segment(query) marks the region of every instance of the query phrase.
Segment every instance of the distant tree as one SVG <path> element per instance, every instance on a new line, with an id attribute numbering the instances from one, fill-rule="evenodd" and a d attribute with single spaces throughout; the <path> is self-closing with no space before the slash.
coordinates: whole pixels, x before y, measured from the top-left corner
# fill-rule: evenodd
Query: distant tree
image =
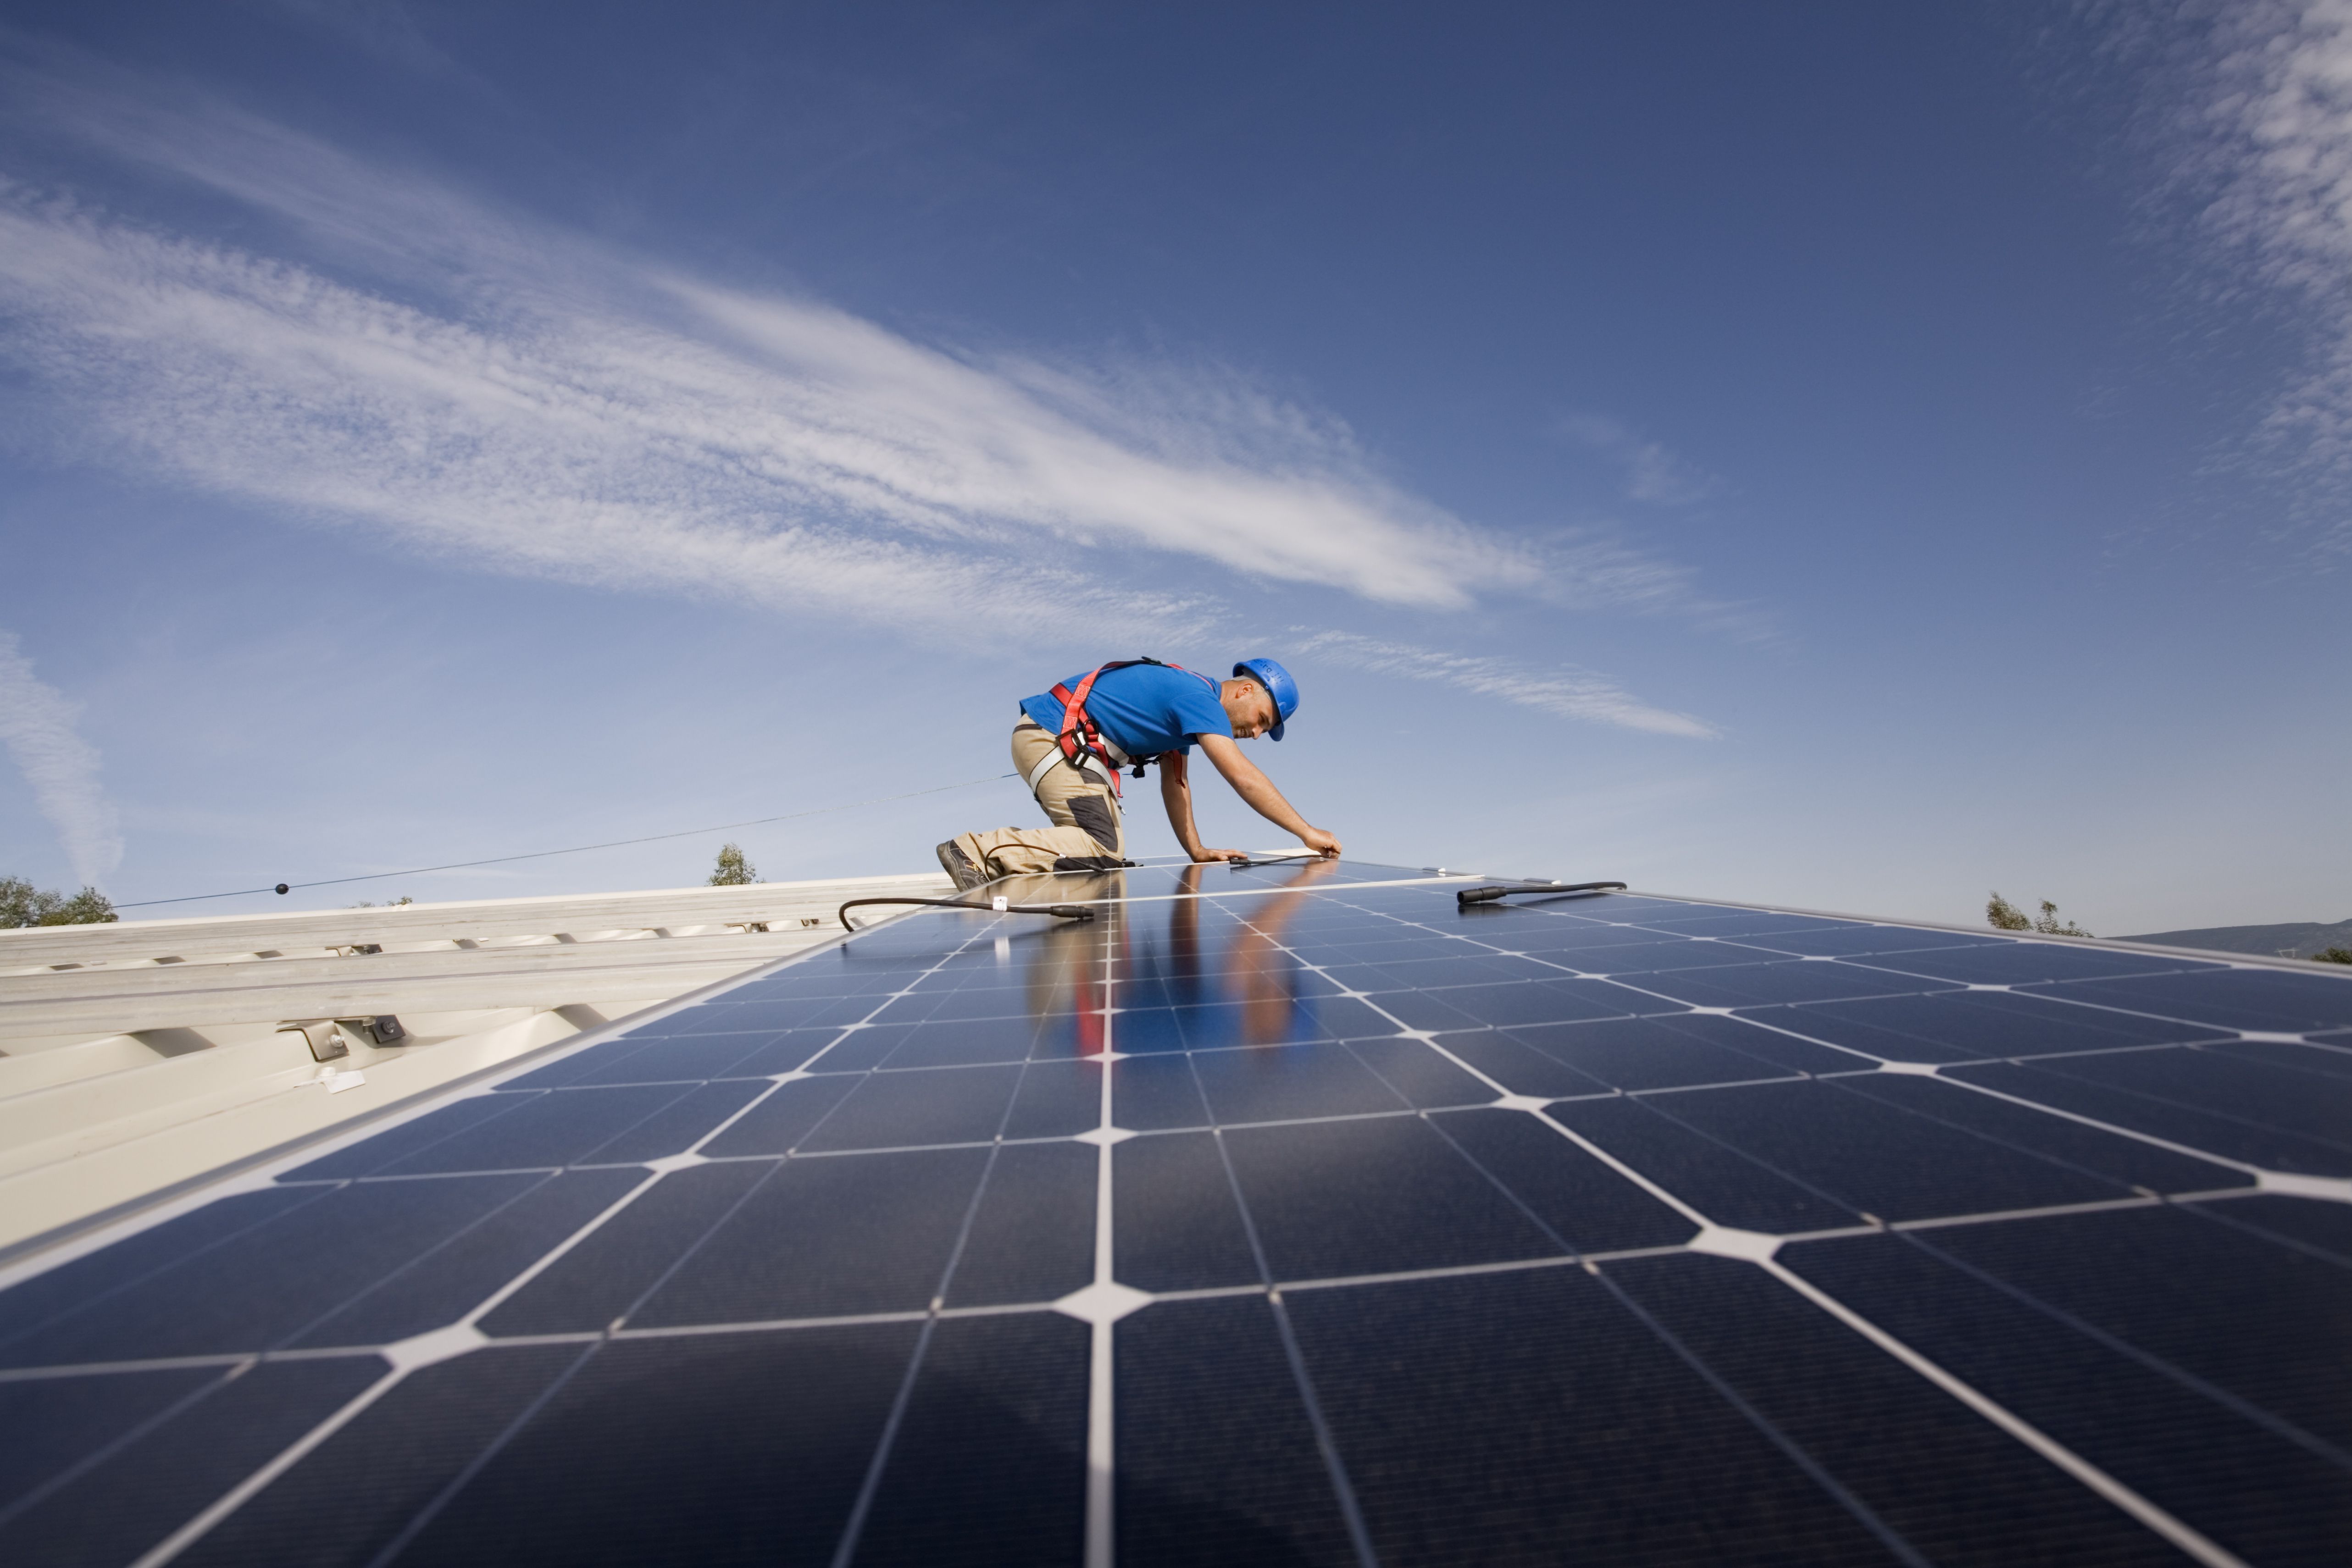
<path id="1" fill-rule="evenodd" d="M 2071 922 L 2062 924 L 2057 918 L 2057 907 L 2053 901 L 2041 900 L 2039 918 L 2030 917 L 1994 891 L 1985 907 L 1989 925 L 1997 929 L 2018 931 L 2031 930 L 2046 935 L 2062 935 L 2088 937 L 2094 935 Z"/>
<path id="2" fill-rule="evenodd" d="M 369 901 L 361 901 L 349 907 L 356 909 L 381 907 L 392 908 L 410 905 L 415 902 L 411 896 L 404 895 L 380 905 Z"/>
<path id="3" fill-rule="evenodd" d="M 2315 961 L 2342 965 L 2352 966 L 2352 949 L 2342 946 L 2332 946 L 2312 956 Z"/>
<path id="4" fill-rule="evenodd" d="M 71 897 L 51 890 L 37 889 L 28 880 L 0 876 L 0 928 L 111 923 L 119 918 L 110 900 L 94 887 L 86 885 Z"/>
<path id="5" fill-rule="evenodd" d="M 2062 925 L 2057 918 L 2057 907 L 2053 901 L 2044 900 L 2040 903 L 2041 915 L 2033 923 L 2033 929 L 2042 934 L 2089 937 L 2094 935 L 2071 921 Z"/>
<path id="6" fill-rule="evenodd" d="M 709 884 L 715 886 L 734 886 L 753 884 L 760 881 L 755 869 L 748 861 L 740 846 L 729 841 L 718 852 L 715 870 L 709 879 Z"/>

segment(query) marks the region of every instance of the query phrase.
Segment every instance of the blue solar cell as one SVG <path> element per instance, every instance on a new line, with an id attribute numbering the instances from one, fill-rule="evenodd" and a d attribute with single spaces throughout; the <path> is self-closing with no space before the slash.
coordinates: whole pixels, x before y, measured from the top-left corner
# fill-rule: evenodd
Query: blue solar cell
<path id="1" fill-rule="evenodd" d="M 1256 1001 L 1123 1009 L 1118 1014 L 1118 1051 L 1129 1054 L 1209 1050 L 1240 1046 L 1268 1046 L 1397 1033 L 1397 1026 L 1363 1003 L 1346 998 L 1312 998 L 1275 993 Z"/>
<path id="2" fill-rule="evenodd" d="M 809 1137 L 864 1081 L 862 1077 L 845 1074 L 815 1076 L 787 1082 L 752 1106 L 704 1146 L 701 1152 L 713 1158 L 785 1154 Z"/>
<path id="3" fill-rule="evenodd" d="M 561 1086 L 593 1086 L 687 1082 L 728 1077 L 754 1052 L 773 1043 L 777 1036 L 764 1032 L 652 1038 L 644 1040 L 641 1047 L 604 1065 L 591 1064 Z M 579 1060 L 593 1058 L 593 1052 L 583 1052 Z"/>
<path id="4" fill-rule="evenodd" d="M 2337 977 L 1628 894 L 1457 906 L 1454 881 L 1375 866 L 1155 867 L 1001 884 L 1013 897 L 1100 900 L 1090 923 L 923 910 L 421 1103 L 415 1114 L 289 1159 L 158 1224 L 134 1218 L 0 1295 L 0 1556 L 130 1562 L 301 1437 L 302 1457 L 195 1535 L 184 1562 L 1064 1561 L 1084 1550 L 1088 1452 L 1112 1454 L 1111 1531 L 1125 1561 L 1318 1562 L 1403 1561 L 2169 1562 L 2171 1546 L 1793 1288 L 1801 1278 L 2252 1562 L 2333 1561 L 2346 1539 L 2352 1401 L 2336 1352 L 2352 1268 L 2352 1203 L 2254 1194 L 2257 1168 L 2352 1198 L 2352 990 Z"/>
<path id="5" fill-rule="evenodd" d="M 958 1308 L 1052 1301 L 1085 1287 L 1091 1281 L 1098 1155 L 1090 1145 L 1058 1142 L 1002 1147 L 989 1165 L 978 1203 L 944 1296 L 948 1305 Z"/>
<path id="6" fill-rule="evenodd" d="M 1732 1089 L 1703 1090 L 1645 1097 L 1649 1109 L 1726 1144 L 1780 1174 L 1830 1196 L 1855 1210 L 1892 1221 L 2113 1200 L 2130 1195 L 2125 1184 L 2035 1156 L 1866 1095 L 1845 1092 L 1835 1081 L 1799 1081 Z"/>
<path id="7" fill-rule="evenodd" d="M 1098 1010 L 1103 1004 L 1099 996 L 1087 996 L 1076 991 L 1007 986 L 971 986 L 910 992 L 892 999 L 874 1012 L 872 1021 L 880 1025 L 952 1022 L 995 1019 L 1033 1019 L 1054 1014 Z"/>
<path id="8" fill-rule="evenodd" d="M 1871 1069 L 1874 1063 L 1722 1016 L 1685 1014 L 1509 1030 L 1508 1036 L 1540 1055 L 1569 1065 L 1601 1089 L 1633 1091 L 1765 1080 L 1806 1071 L 1847 1071 Z M 1472 1044 L 1475 1036 L 1442 1036 L 1448 1047 Z M 1515 1092 L 1543 1093 L 1505 1078 Z"/>
<path id="9" fill-rule="evenodd" d="M 1496 1090 L 1430 1045 L 1406 1039 L 1377 1040 L 1349 1040 L 1347 1049 L 1381 1079 L 1391 1090 L 1413 1107 L 1424 1109 L 1486 1103 L 1496 1097 Z"/>
<path id="10" fill-rule="evenodd" d="M 2181 1270 L 2200 1259 L 2148 1228 L 2148 1210 L 1797 1245 L 1783 1252 L 1786 1264 L 2142 1495 L 2163 1497 L 2167 1510 L 2248 1562 L 2320 1562 L 2337 1555 L 2352 1532 L 2352 1495 L 2343 1465 L 2297 1441 L 2277 1414 L 2220 1396 L 2180 1375 L 2185 1371 L 2076 1315 L 2043 1306 L 1994 1272 L 1964 1267 L 1958 1247 L 2000 1251 L 2002 1269 L 2041 1281 L 2061 1278 L 2107 1295 L 2110 1307 L 2138 1281 L 2157 1280 L 2158 1294 L 2142 1313 L 2172 1314 L 2189 1333 L 2219 1341 L 2244 1340 L 2252 1355 L 2268 1351 L 2279 1314 L 2262 1308 L 2263 1335 L 2249 1339 L 2233 1304 L 2247 1300 L 2238 1282 Z M 2323 1343 L 2292 1342 L 2277 1346 L 2282 1368 L 2341 1364 L 2340 1327 Z M 2338 1385 L 2341 1373 L 2326 1370 L 2326 1386 Z"/>
<path id="11" fill-rule="evenodd" d="M 765 1090 L 765 1084 L 754 1082 L 685 1082 L 686 1092 L 611 1139 L 594 1147 L 577 1164 L 613 1165 L 654 1160 L 686 1152 Z"/>
<path id="12" fill-rule="evenodd" d="M 1948 1080 L 1904 1074 L 1875 1073 L 1838 1078 L 1833 1084 L 1839 1091 L 1891 1102 L 1913 1113 L 1969 1131 L 2012 1149 L 2030 1153 L 2138 1188 L 2163 1193 L 2201 1192 L 2251 1185 L 2254 1178 L 2242 1170 L 1969 1090 Z"/>
<path id="13" fill-rule="evenodd" d="M 705 1234 L 626 1320 L 634 1326 L 662 1327 L 925 1311 L 940 1291 L 992 1151 L 983 1146 L 891 1152 L 785 1161 Z"/>
<path id="14" fill-rule="evenodd" d="M 843 1038 L 841 1030 L 793 1030 L 772 1037 L 769 1044 L 762 1046 L 728 1070 L 728 1076 L 744 1078 L 778 1075 L 814 1069 L 821 1059 L 826 1059 L 833 1045 Z"/>
<path id="15" fill-rule="evenodd" d="M 0 1360 L 5 1360 L 8 1346 L 68 1315 L 100 1305 L 120 1291 L 137 1289 L 162 1272 L 234 1242 L 279 1217 L 324 1198 L 331 1189 L 297 1187 L 231 1195 L 39 1272 L 0 1293 Z"/>
<path id="16" fill-rule="evenodd" d="M 1559 978 L 1559 970 L 1554 966 L 1518 956 L 1472 954 L 1400 956 L 1381 963 L 1355 962 L 1328 964 L 1322 971 L 1331 981 L 1349 989 L 1368 992 L 1385 992 L 1472 983 Z"/>
<path id="17" fill-rule="evenodd" d="M 2261 1061 L 2231 1058 L 2200 1048 L 2125 1051 L 2052 1059 L 2037 1063 L 2042 1070 L 2196 1107 L 2248 1123 L 2352 1147 L 2352 1081 L 2336 1075 L 2306 1072 Z"/>
<path id="18" fill-rule="evenodd" d="M 15 1563 L 118 1563 L 133 1562 L 383 1375 L 386 1365 L 373 1355 L 260 1364 L 238 1377 L 221 1377 L 205 1394 L 175 1408 L 164 1420 L 132 1436 L 45 1493 L 27 1495 L 0 1525 L 0 1560 Z"/>
<path id="19" fill-rule="evenodd" d="M 1118 1126 L 1140 1132 L 1205 1126 L 1212 1121 L 1188 1052 L 1139 1056 L 1121 1062 L 1113 1076 L 1114 1120 Z"/>
<path id="20" fill-rule="evenodd" d="M 1353 1565 L 1356 1560 L 1340 1502 L 1269 1303 L 1254 1296 L 1165 1303 L 1119 1324 L 1115 1379 L 1123 1395 L 1118 1416 L 1117 1558 L 1129 1568 L 1190 1568 L 1198 1563 Z"/>
<path id="21" fill-rule="evenodd" d="M 713 1001 L 693 1010 L 693 1018 L 678 1015 L 664 1020 L 668 1033 L 716 1033 L 837 1027 L 860 1020 L 893 1003 L 890 995 L 875 995 L 784 997 L 752 1002 Z"/>
<path id="22" fill-rule="evenodd" d="M 820 1568 L 834 1558 L 921 1333 L 918 1323 L 885 1323 L 615 1343 L 593 1349 L 496 1448 L 412 1535 L 399 1561 L 454 1564 L 621 1564 L 758 1561 Z"/>
<path id="23" fill-rule="evenodd" d="M 1948 955 L 1962 949 L 2000 946 L 2008 938 L 1969 936 L 1919 927 L 1872 925 L 1751 934 L 1737 938 L 1742 946 L 1768 951 L 1815 956 L 1937 953 Z"/>
<path id="24" fill-rule="evenodd" d="M 572 1240 L 568 1249 L 551 1259 L 512 1294 L 478 1321 L 482 1332 L 497 1336 L 601 1333 L 628 1313 L 762 1181 L 777 1169 L 775 1161 L 724 1161 L 678 1171 L 649 1183 L 632 1202 Z"/>
<path id="25" fill-rule="evenodd" d="M 885 1067 L 904 1068 L 950 1067 L 1026 1061 L 1039 1046 L 1041 1032 L 1036 1019 L 1024 1017 L 971 1022 L 949 1030 L 918 1024 L 877 1025 L 859 1030 L 824 1053 L 824 1071 L 849 1071 Z"/>
<path id="26" fill-rule="evenodd" d="M 1793 959 L 1691 970 L 1653 973 L 1629 977 L 1627 983 L 1696 1006 L 1733 1008 L 1839 999 L 1928 988 L 1901 977 L 1849 965 L 1839 959 Z"/>
<path id="27" fill-rule="evenodd" d="M 1590 1253 L 1677 1246 L 1690 1239 L 1698 1228 L 1692 1220 L 1568 1138 L 1550 1122 L 1514 1109 L 1484 1109 L 1432 1117 L 1432 1124 L 1512 1197 L 1565 1250 Z"/>
<path id="28" fill-rule="evenodd" d="M 2342 1123 L 2326 1116 L 2325 1104 L 2300 1110 L 2280 1092 L 2285 1084 L 2238 1082 L 2234 1075 L 2261 1066 L 2210 1057 L 2193 1065 L 2171 1060 L 2200 1054 L 2183 1047 L 2087 1056 L 2043 1058 L 2020 1064 L 1979 1063 L 1948 1069 L 1954 1078 L 2227 1158 L 2283 1171 L 2352 1176 L 2352 1149 Z M 2221 1103 L 2200 1103 L 2199 1090 L 2209 1085 L 2218 1089 Z"/>
<path id="29" fill-rule="evenodd" d="M 11 1511 L 20 1511 L 40 1493 L 53 1490 L 92 1464 L 103 1462 L 107 1450 L 218 1384 L 231 1369 L 216 1364 L 0 1383 L 0 1499 L 6 1499 Z"/>
<path id="30" fill-rule="evenodd" d="M 1680 1010 L 1680 1004 L 1602 980 L 1562 979 L 1477 986 L 1460 986 L 1376 994 L 1370 1000 L 1413 1029 L 1434 1030 L 1549 1023 Z"/>
<path id="31" fill-rule="evenodd" d="M 1675 1194 L 1718 1225 L 1768 1232 L 1797 1232 L 1861 1224 L 1858 1212 L 1764 1166 L 1733 1148 L 1662 1113 L 1646 1096 L 1565 1102 L 1553 1105 L 1544 1113 L 1665 1190 Z"/>
<path id="32" fill-rule="evenodd" d="M 497 1175 L 440 1180 L 360 1184 L 330 1192 L 212 1247 L 66 1312 L 0 1345 L 0 1364 L 20 1366 L 101 1363 L 268 1350 L 288 1343 L 310 1325 L 537 1185 L 531 1176 Z"/>
<path id="33" fill-rule="evenodd" d="M 2053 1071 L 2056 1063 L 2072 1059 L 2051 1059 L 2018 1064 L 1990 1063 L 1964 1064 L 1944 1070 L 1957 1081 L 1982 1085 L 2031 1104 L 2046 1106 L 2114 1127 L 2155 1137 L 2221 1158 L 2290 1173 L 2352 1176 L 2352 1155 L 2338 1145 L 2120 1087 L 2115 1087 Z"/>
<path id="34" fill-rule="evenodd" d="M 2117 1511 L 1832 1319 L 1751 1267 L 1729 1260 L 1686 1255 L 1612 1262 L 1601 1275 L 1791 1444 L 1818 1462 L 1925 1562 L 1995 1568 L 2031 1562 L 2176 1565 L 2179 1556 Z"/>
<path id="35" fill-rule="evenodd" d="M 2338 1030 L 2352 1024 L 2352 973 L 2342 977 L 2283 970 L 2245 968 L 2192 974 L 2150 976 L 2128 980 L 2077 981 L 2049 988 L 2049 995 L 2105 1007 L 2242 1030 L 2291 1032 Z"/>
<path id="36" fill-rule="evenodd" d="M 1179 1134 L 1139 1137 L 1118 1145 L 1114 1151 L 1114 1254 L 1117 1278 L 1138 1288 L 1156 1292 L 1255 1285 L 1264 1279 L 1219 1142 L 1206 1134 Z"/>
<path id="37" fill-rule="evenodd" d="M 1686 904 L 1679 909 L 1663 909 L 1640 917 L 1643 924 L 1656 929 L 1675 931 L 1694 936 L 1713 936 L 1726 939 L 1812 936 L 1865 928 L 1857 922 L 1772 911 Z"/>
<path id="38" fill-rule="evenodd" d="M 1908 975 L 1977 984 L 2025 984 L 2033 982 L 2221 969 L 2221 966 L 2191 959 L 2124 951 L 2106 951 L 2063 944 L 2019 940 L 2000 945 L 1853 956 L 1851 962 Z"/>
<path id="39" fill-rule="evenodd" d="M 1099 1124 L 1103 1070 L 1098 1063 L 1084 1061 L 1031 1062 L 1024 1071 L 1000 1134 L 1006 1139 L 1071 1137 L 1093 1129 Z"/>
<path id="40" fill-rule="evenodd" d="M 1443 1049 L 1515 1094 L 1544 1099 L 1613 1093 L 1612 1087 L 1601 1080 L 1580 1071 L 1555 1055 L 1525 1042 L 1514 1030 L 1441 1033 L 1434 1038 Z"/>
<path id="41" fill-rule="evenodd" d="M 1943 990 L 1924 995 L 1879 998 L 1756 1010 L 1747 1015 L 1756 1021 L 1886 1060 L 1938 1062 L 2109 1050 L 2121 1047 L 2222 1038 L 2221 1032 L 2200 1025 L 2142 1018 L 2067 1004 L 2040 995 L 1998 991 Z"/>
<path id="42" fill-rule="evenodd" d="M 418 1370 L 319 1445 L 176 1561 L 204 1568 L 247 1568 L 287 1560 L 290 1552 L 307 1564 L 365 1568 L 441 1497 L 536 1401 L 583 1358 L 582 1343 L 493 1348 Z"/>
<path id="43" fill-rule="evenodd" d="M 2352 1205 L 2312 1201 L 2306 1198 L 2259 1195 L 2241 1198 L 2181 1206 L 2184 1211 L 2273 1239 L 2344 1266 L 2352 1266 Z"/>
<path id="44" fill-rule="evenodd" d="M 2352 1365 L 2343 1354 L 2344 1324 L 2352 1321 L 2352 1272 L 2161 1205 L 2126 1213 L 2052 1218 L 2032 1223 L 1954 1227 L 1922 1237 L 1940 1256 L 2025 1291 L 2053 1312 L 2088 1326 L 2336 1449 L 2347 1470 L 2352 1472 Z M 2263 1326 L 2258 1334 L 2215 1331 L 2256 1321 Z"/>
<path id="45" fill-rule="evenodd" d="M 1245 1048 L 1193 1052 L 1192 1065 L 1215 1121 L 1227 1124 L 1399 1112 L 1406 1108 L 1405 1101 L 1345 1046 L 1336 1043 L 1307 1043 L 1280 1049 Z"/>
<path id="46" fill-rule="evenodd" d="M 543 1168 L 574 1163 L 613 1163 L 602 1152 L 625 1135 L 666 1114 L 675 1145 L 661 1152 L 677 1152 L 715 1126 L 730 1111 L 709 1103 L 694 1082 L 669 1083 L 486 1095 L 456 1103 L 297 1169 L 286 1179 L 310 1180 L 380 1175 L 411 1175 Z"/>
<path id="47" fill-rule="evenodd" d="M 795 1146 L 812 1153 L 982 1142 L 996 1137 L 1024 1070 L 1019 1065 L 877 1072 L 863 1077 L 831 1113 Z"/>
<path id="48" fill-rule="evenodd" d="M 2204 1049 L 2218 1056 L 2261 1061 L 2293 1071 L 2321 1073 L 2334 1078 L 2352 1078 L 2352 1050 L 2323 1042 L 2304 1044 L 2279 1041 L 2238 1040 L 2210 1043 Z"/>
<path id="49" fill-rule="evenodd" d="M 1084 1561 L 1088 1335 L 1084 1325 L 1051 1313 L 940 1321 L 929 1337 L 857 1543 L 857 1561 L 880 1563 L 988 1563 L 1074 1566 Z"/>
<path id="50" fill-rule="evenodd" d="M 455 1322 L 645 1181 L 645 1171 L 632 1167 L 566 1171 L 544 1177 L 315 1322 L 289 1341 L 296 1347 L 361 1346 L 392 1343 Z"/>
<path id="51" fill-rule="evenodd" d="M 1592 1279 L 1570 1268 L 1293 1293 L 1287 1298 L 1306 1363 L 1381 1561 L 1408 1563 L 1884 1563 L 1897 1561 L 1874 1533 Z"/>
<path id="52" fill-rule="evenodd" d="M 1545 953 L 1544 957 L 1585 973 L 1630 978 L 1659 971 L 1713 968 L 1731 965 L 1752 964 L 1774 956 L 1761 950 L 1709 937 L 1663 942 L 1655 940 Z"/>
<path id="53" fill-rule="evenodd" d="M 1402 1116 L 1238 1129 L 1222 1134 L 1269 1270 L 1276 1281 L 1297 1281 L 1442 1268 L 1555 1255 L 1561 1249 L 1520 1207 L 1424 1121 Z"/>

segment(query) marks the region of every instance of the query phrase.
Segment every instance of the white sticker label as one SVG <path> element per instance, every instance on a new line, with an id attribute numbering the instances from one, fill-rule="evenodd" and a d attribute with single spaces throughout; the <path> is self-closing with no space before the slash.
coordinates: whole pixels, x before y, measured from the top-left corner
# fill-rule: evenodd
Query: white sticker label
<path id="1" fill-rule="evenodd" d="M 1007 912 L 1009 908 L 1009 900 L 1007 896 L 999 895 L 992 898 L 992 909 L 995 912 Z"/>
<path id="2" fill-rule="evenodd" d="M 355 1070 L 330 1074 L 321 1080 L 327 1092 L 331 1094 L 364 1085 L 365 1080 L 362 1072 Z"/>

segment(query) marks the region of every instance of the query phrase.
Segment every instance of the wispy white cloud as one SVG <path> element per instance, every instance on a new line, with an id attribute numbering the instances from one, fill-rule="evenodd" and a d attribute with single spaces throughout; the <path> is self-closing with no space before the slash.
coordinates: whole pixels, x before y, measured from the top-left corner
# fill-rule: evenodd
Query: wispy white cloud
<path id="1" fill-rule="evenodd" d="M 37 677 L 15 634 L 0 632 L 0 737 L 32 790 L 39 810 L 50 822 L 78 877 L 86 884 L 99 884 L 121 861 L 123 844 L 116 812 L 100 786 L 100 756 L 78 733 L 79 706 Z"/>
<path id="2" fill-rule="evenodd" d="M 1605 415 L 1586 413 L 1563 416 L 1559 422 L 1560 432 L 1581 444 L 1613 460 L 1621 468 L 1623 495 L 1633 502 L 1660 507 L 1685 507 L 1714 497 L 1725 488 L 1720 479 L 1687 463 L 1659 442 L 1644 436 L 1623 423 Z"/>
<path id="3" fill-rule="evenodd" d="M 1683 570 L 1622 545 L 1578 538 L 1531 542 L 1472 526 L 1384 477 L 1340 422 L 1214 367 L 1076 367 L 925 344 L 810 299 L 727 287 L 491 210 L 462 193 L 214 104 L 78 78 L 55 63 L 0 69 L 0 98 L 129 162 L 201 183 L 270 218 L 288 243 L 239 248 L 124 220 L 64 195 L 0 180 L 0 351 L 55 396 L 58 424 L 168 478 L 319 520 L 371 528 L 393 541 L 483 568 L 603 586 L 707 593 L 967 632 L 980 606 L 995 634 L 1059 620 L 1071 603 L 1163 635 L 1220 616 L 1183 568 L 1329 587 L 1377 602 L 1453 610 L 1500 594 L 1587 605 L 1705 612 Z"/>
<path id="4" fill-rule="evenodd" d="M 1608 724 L 1647 732 L 1698 738 L 1712 738 L 1717 732 L 1699 718 L 1647 705 L 1603 675 L 1571 668 L 1541 669 L 1507 658 L 1452 653 L 1338 632 L 1310 634 L 1298 644 L 1299 652 L 1340 655 L 1353 667 L 1409 679 L 1444 683 L 1562 717 Z"/>
<path id="5" fill-rule="evenodd" d="M 2184 172 L 2189 183 L 2210 198 L 2202 216 L 2244 268 L 2245 281 L 2297 298 L 2313 312 L 2317 330 L 2307 364 L 2273 405 L 2256 437 L 2257 454 L 2277 468 L 2304 478 L 2306 518 L 2320 525 L 2322 549 L 2352 554 L 2352 517 L 2343 506 L 2343 484 L 2352 477 L 2352 0 L 2242 0 L 2211 13 L 2208 48 L 2189 114 L 2192 140 Z"/>

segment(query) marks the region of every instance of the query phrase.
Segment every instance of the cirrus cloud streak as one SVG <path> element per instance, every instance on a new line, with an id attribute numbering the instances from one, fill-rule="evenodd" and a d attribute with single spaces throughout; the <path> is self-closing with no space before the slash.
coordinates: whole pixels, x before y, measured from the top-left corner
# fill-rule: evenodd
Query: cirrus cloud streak
<path id="1" fill-rule="evenodd" d="M 78 878 L 86 884 L 99 884 L 121 861 L 124 848 L 118 816 L 101 787 L 100 754 L 78 733 L 79 706 L 36 675 L 15 634 L 0 631 L 0 738 L 32 790 L 38 809 L 52 825 Z"/>
<path id="2" fill-rule="evenodd" d="M 1545 670 L 1508 658 L 1448 653 L 1338 632 L 1324 632 L 1305 638 L 1299 651 L 1340 657 L 1353 667 L 1402 678 L 1444 683 L 1558 716 L 1688 738 L 1713 738 L 1717 730 L 1696 717 L 1647 705 L 1603 675 L 1573 668 Z"/>

